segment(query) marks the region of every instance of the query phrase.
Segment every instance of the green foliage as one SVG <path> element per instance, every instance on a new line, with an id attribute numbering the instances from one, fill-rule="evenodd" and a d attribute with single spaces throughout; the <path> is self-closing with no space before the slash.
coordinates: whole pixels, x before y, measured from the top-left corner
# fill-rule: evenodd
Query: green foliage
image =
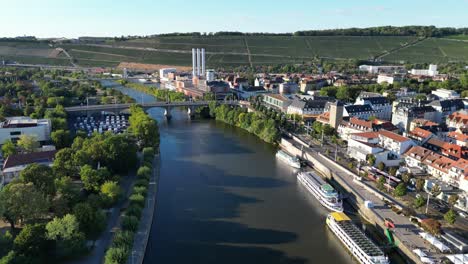
<path id="1" fill-rule="evenodd" d="M 47 196 L 54 196 L 56 191 L 55 186 L 55 176 L 52 169 L 48 166 L 35 163 L 27 166 L 20 174 L 20 180 L 25 183 L 32 183 L 36 189 L 43 193 L 43 194 Z"/>
<path id="2" fill-rule="evenodd" d="M 113 247 L 115 246 L 111 247 L 107 250 L 105 255 L 104 264 L 122 264 L 126 263 L 129 256 L 129 251 L 131 250 L 125 247 Z"/>
<path id="3" fill-rule="evenodd" d="M 389 174 L 393 176 L 395 176 L 397 171 L 397 168 L 395 167 L 391 167 L 389 170 Z"/>
<path id="4" fill-rule="evenodd" d="M 17 143 L 18 147 L 20 147 L 23 151 L 28 153 L 33 152 L 38 148 L 40 147 L 40 145 L 35 136 L 30 135 L 22 134 L 19 139 Z"/>
<path id="5" fill-rule="evenodd" d="M 3 144 L 1 148 L 2 152 L 2 155 L 5 160 L 8 156 L 18 153 L 17 152 L 16 147 L 13 142 L 9 139 L 3 143 Z"/>
<path id="6" fill-rule="evenodd" d="M 51 138 L 55 145 L 57 149 L 62 149 L 71 145 L 72 141 L 72 139 L 69 131 L 67 130 L 59 129 L 61 130 L 57 130 L 51 133 Z"/>
<path id="7" fill-rule="evenodd" d="M 140 194 L 146 197 L 148 189 L 146 188 L 148 187 L 142 186 L 134 186 L 133 190 L 133 194 Z"/>
<path id="8" fill-rule="evenodd" d="M 426 198 L 425 200 L 422 196 L 419 196 L 414 202 L 414 206 L 417 208 L 419 208 L 423 206 L 426 202 Z"/>
<path id="9" fill-rule="evenodd" d="M 157 121 L 153 119 L 146 114 L 141 107 L 136 106 L 132 106 L 130 110 L 131 114 L 129 119 L 130 125 L 128 129 L 130 133 L 131 133 L 141 142 L 141 146 L 158 148 L 160 139 L 159 138 L 159 131 Z"/>
<path id="10" fill-rule="evenodd" d="M 46 230 L 44 224 L 35 224 L 33 225 L 26 225 L 16 237 L 14 240 L 14 244 L 13 249 L 17 255 L 22 256 L 29 258 L 38 258 L 41 262 L 45 263 L 47 256 L 48 246 L 49 248 L 48 242 L 46 239 Z"/>
<path id="11" fill-rule="evenodd" d="M 84 165 L 86 166 L 81 167 L 80 173 L 80 177 L 83 183 L 85 189 L 91 192 L 98 192 L 100 189 L 101 184 L 106 180 L 102 178 L 98 171 L 94 169 L 89 165 Z"/>
<path id="12" fill-rule="evenodd" d="M 369 166 L 373 166 L 374 165 L 376 161 L 376 157 L 373 155 L 371 154 L 367 156 L 367 161 L 369 165 Z"/>
<path id="13" fill-rule="evenodd" d="M 88 203 L 78 203 L 73 209 L 73 213 L 79 223 L 80 230 L 85 234 L 87 238 L 94 239 L 98 238 L 101 232 L 104 231 L 106 222 L 104 213 L 100 210 L 92 206 Z"/>
<path id="14" fill-rule="evenodd" d="M 142 194 L 138 194 L 132 194 L 129 198 L 130 204 L 135 204 L 143 208 L 145 204 L 145 198 Z"/>
<path id="15" fill-rule="evenodd" d="M 376 185 L 379 190 L 383 190 L 384 189 L 384 185 L 386 181 L 384 176 L 381 176 L 378 178 L 377 185 Z"/>
<path id="16" fill-rule="evenodd" d="M 73 149 L 69 148 L 65 148 L 60 150 L 56 153 L 52 168 L 59 178 L 60 177 L 64 177 L 68 176 L 70 177 L 74 177 L 78 176 L 79 172 L 79 167 L 75 159 L 75 152 Z"/>
<path id="17" fill-rule="evenodd" d="M 384 171 L 386 167 L 384 163 L 382 162 L 380 162 L 377 166 L 378 169 L 382 171 Z"/>
<path id="18" fill-rule="evenodd" d="M 406 195 L 407 191 L 406 185 L 405 183 L 402 183 L 398 184 L 394 191 L 394 195 L 398 197 L 400 197 Z"/>
<path id="19" fill-rule="evenodd" d="M 155 149 L 152 147 L 145 147 L 142 152 L 143 154 L 144 159 L 147 159 L 145 158 L 150 157 L 152 159 L 155 153 Z"/>
<path id="20" fill-rule="evenodd" d="M 56 249 L 56 253 L 58 258 L 65 258 L 75 256 L 82 254 L 85 250 L 85 237 L 83 233 L 79 230 L 79 223 L 75 216 L 70 214 L 66 214 L 63 218 L 55 218 L 46 225 L 46 231 L 47 229 L 46 238 L 55 242 Z"/>
<path id="21" fill-rule="evenodd" d="M 5 233 L 0 233 L 0 256 L 3 256 L 7 254 L 13 247 L 13 236 L 11 235 L 10 231 L 6 231 Z M 1 260 L 0 262 L 1 264 Z"/>
<path id="22" fill-rule="evenodd" d="M 456 194 L 452 194 L 454 195 L 450 195 L 448 201 L 449 205 L 453 207 L 457 202 L 459 200 L 459 196 Z"/>
<path id="23" fill-rule="evenodd" d="M 13 229 L 17 222 L 25 223 L 32 222 L 45 216 L 48 208 L 47 200 L 41 192 L 36 189 L 32 183 L 26 183 L 14 182 L 4 186 L 0 192 L 0 200 L 3 211 L 2 215 L 4 219 L 10 223 Z"/>
<path id="24" fill-rule="evenodd" d="M 444 217 L 445 221 L 452 225 L 456 222 L 456 214 L 454 210 L 452 209 L 450 209 L 445 215 L 444 213 Z"/>
<path id="25" fill-rule="evenodd" d="M 417 178 L 416 180 L 415 187 L 418 192 L 420 192 L 424 189 L 425 181 L 425 180 L 421 178 Z"/>
<path id="26" fill-rule="evenodd" d="M 136 232 L 138 228 L 139 222 L 138 218 L 134 216 L 128 216 L 126 215 L 121 218 L 122 220 L 122 228 L 125 232 L 126 231 Z"/>
<path id="27" fill-rule="evenodd" d="M 118 183 L 113 181 L 107 181 L 101 186 L 100 191 L 101 196 L 112 205 L 113 204 L 119 200 L 122 194 L 122 190 Z"/>
<path id="28" fill-rule="evenodd" d="M 142 178 L 148 179 L 149 180 L 151 176 L 152 172 L 151 168 L 144 166 L 143 166 L 139 168 L 137 172 L 137 177 Z"/>
<path id="29" fill-rule="evenodd" d="M 141 219 L 140 218 L 142 214 L 142 207 L 137 204 L 131 204 L 127 209 L 125 213 L 126 215 L 130 216 L 134 216 L 139 219 Z"/>

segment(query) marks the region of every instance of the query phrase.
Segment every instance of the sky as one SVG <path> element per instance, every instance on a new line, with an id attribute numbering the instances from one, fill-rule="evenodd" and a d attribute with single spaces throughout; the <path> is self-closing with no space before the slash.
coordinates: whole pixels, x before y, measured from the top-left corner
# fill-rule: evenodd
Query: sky
<path id="1" fill-rule="evenodd" d="M 53 0 L 0 0 L 0 37 L 11 37 L 29 35 L 40 37 L 61 37 L 98 36 L 147 35 L 176 32 L 205 32 L 228 31 L 255 32 L 293 32 L 301 30 L 378 26 L 389 25 L 397 26 L 408 25 L 429 25 L 455 27 L 468 27 L 468 0 L 316 0 L 237 0 L 231 1 L 219 0 Z"/>

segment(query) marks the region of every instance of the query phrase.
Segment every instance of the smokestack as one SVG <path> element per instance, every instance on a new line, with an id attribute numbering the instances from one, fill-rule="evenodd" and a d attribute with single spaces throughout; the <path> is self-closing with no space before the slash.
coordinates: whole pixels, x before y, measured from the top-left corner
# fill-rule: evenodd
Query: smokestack
<path id="1" fill-rule="evenodd" d="M 197 76 L 198 76 L 202 75 L 200 73 L 201 67 L 200 62 L 201 64 L 201 58 L 200 49 L 197 49 Z"/>
<path id="2" fill-rule="evenodd" d="M 192 73 L 194 77 L 196 74 L 196 52 L 195 48 L 192 48 L 192 66 L 193 71 Z"/>
<path id="3" fill-rule="evenodd" d="M 205 68 L 205 50 L 203 47 L 201 50 L 201 75 L 204 76 L 205 76 L 206 69 Z"/>

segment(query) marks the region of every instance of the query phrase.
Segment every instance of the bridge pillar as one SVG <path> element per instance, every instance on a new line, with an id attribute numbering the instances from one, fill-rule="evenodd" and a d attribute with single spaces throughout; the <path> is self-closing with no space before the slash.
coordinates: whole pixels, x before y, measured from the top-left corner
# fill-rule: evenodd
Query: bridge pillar
<path id="1" fill-rule="evenodd" d="M 195 117 L 196 110 L 195 106 L 189 106 L 187 112 L 187 113 L 191 119 L 192 118 Z"/>
<path id="2" fill-rule="evenodd" d="M 167 106 L 166 108 L 165 106 L 165 110 L 164 114 L 167 119 L 171 119 L 172 115 L 171 114 L 171 107 Z"/>

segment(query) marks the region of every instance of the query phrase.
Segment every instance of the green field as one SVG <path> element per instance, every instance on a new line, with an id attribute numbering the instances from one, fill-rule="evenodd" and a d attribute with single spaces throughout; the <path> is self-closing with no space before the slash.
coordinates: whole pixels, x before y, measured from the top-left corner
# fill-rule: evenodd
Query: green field
<path id="1" fill-rule="evenodd" d="M 436 63 L 459 62 L 468 62 L 468 43 L 460 41 L 456 41 L 443 39 L 429 38 L 415 45 L 398 51 L 383 58 L 384 60 L 398 62 L 400 61 L 418 63 Z"/>
<path id="2" fill-rule="evenodd" d="M 132 62 L 181 66 L 191 66 L 191 48 L 205 48 L 207 52 L 207 67 L 250 65 L 298 64 L 313 61 L 319 58 L 334 60 L 368 60 L 380 56 L 383 61 L 391 63 L 400 62 L 429 63 L 468 62 L 468 42 L 456 40 L 431 38 L 420 41 L 415 37 L 355 36 L 317 36 L 313 37 L 281 36 L 228 36 L 206 37 L 158 37 L 125 41 L 116 41 L 110 40 L 101 45 L 77 44 L 59 44 L 52 46 L 45 43 L 0 42 L 0 58 L 9 58 L 23 63 L 26 59 L 49 60 L 51 64 L 58 60 L 61 64 L 65 58 L 63 54 L 54 54 L 54 48 L 60 47 L 66 49 L 79 66 L 115 66 L 122 62 Z"/>
<path id="3" fill-rule="evenodd" d="M 451 35 L 453 36 L 448 36 L 444 38 L 453 39 L 460 40 L 464 40 L 468 41 L 468 35 Z"/>

